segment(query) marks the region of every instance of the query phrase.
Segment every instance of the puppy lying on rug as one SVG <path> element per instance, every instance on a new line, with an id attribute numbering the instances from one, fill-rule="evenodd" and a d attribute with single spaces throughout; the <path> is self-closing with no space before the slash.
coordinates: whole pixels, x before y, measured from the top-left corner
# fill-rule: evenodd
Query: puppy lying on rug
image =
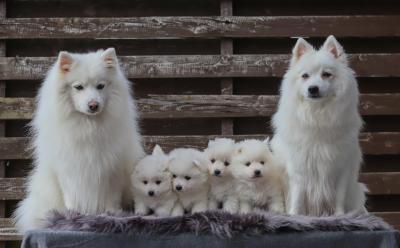
<path id="1" fill-rule="evenodd" d="M 211 234 L 227 238 L 232 237 L 238 233 L 248 235 L 287 232 L 333 231 L 370 231 L 393 230 L 392 227 L 381 219 L 373 215 L 364 213 L 355 213 L 332 217 L 287 216 L 269 212 L 247 214 L 243 215 L 231 214 L 225 212 L 213 211 L 198 213 L 176 217 L 160 218 L 149 218 L 136 216 L 130 213 L 123 213 L 116 215 L 111 214 L 91 215 L 86 215 L 71 211 L 63 212 L 54 211 L 49 214 L 47 221 L 47 227 L 54 230 L 62 231 L 81 231 L 103 233 L 121 233 L 130 235 L 134 235 L 138 234 L 143 235 L 174 235 L 183 233 L 206 234 Z"/>

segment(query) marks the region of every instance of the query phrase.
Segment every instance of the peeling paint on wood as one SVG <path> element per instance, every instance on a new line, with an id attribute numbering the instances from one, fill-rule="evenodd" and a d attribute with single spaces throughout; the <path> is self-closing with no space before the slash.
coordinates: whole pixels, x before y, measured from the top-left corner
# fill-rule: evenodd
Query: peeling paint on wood
<path id="1" fill-rule="evenodd" d="M 184 38 L 188 38 L 255 37 L 323 37 L 333 34 L 339 37 L 387 37 L 400 36 L 400 29 L 398 25 L 400 19 L 400 15 L 384 16 L 354 16 L 275 16 L 271 17 L 263 16 L 227 16 L 175 17 L 141 17 L 119 18 L 8 18 L 0 21 L 0 39 L 49 38 L 65 39 L 78 38 L 125 38 L 129 39 Z"/>
<path id="2" fill-rule="evenodd" d="M 141 98 L 137 100 L 141 118 L 146 119 L 187 118 L 221 118 L 244 117 L 257 117 L 270 116 L 275 112 L 278 100 L 278 96 L 272 95 L 149 95 L 145 98 Z M 400 93 L 392 94 L 361 94 L 360 111 L 362 115 L 400 115 Z M 7 120 L 31 119 L 34 109 L 34 99 L 30 98 L 0 98 L 0 119 Z"/>

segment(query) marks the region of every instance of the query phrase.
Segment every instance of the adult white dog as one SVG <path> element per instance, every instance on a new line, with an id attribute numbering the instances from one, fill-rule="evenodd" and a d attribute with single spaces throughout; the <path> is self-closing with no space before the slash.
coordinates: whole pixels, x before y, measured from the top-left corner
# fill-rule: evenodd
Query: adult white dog
<path id="1" fill-rule="evenodd" d="M 28 180 L 27 187 L 27 197 L 19 205 L 14 215 L 18 230 L 22 232 L 43 226 L 43 219 L 48 211 L 52 209 L 71 209 L 86 213 L 98 213 L 106 211 L 115 211 L 120 209 L 123 196 L 131 197 L 129 176 L 134 165 L 144 154 L 137 125 L 136 108 L 134 101 L 131 95 L 130 83 L 124 76 L 119 66 L 114 48 L 85 54 L 73 54 L 61 51 L 57 61 L 50 70 L 39 92 L 37 100 L 37 108 L 31 125 L 33 134 L 34 168 Z"/>
<path id="2" fill-rule="evenodd" d="M 289 69 L 284 77 L 281 88 L 281 96 L 277 113 L 273 117 L 273 124 L 275 131 L 275 135 L 272 141 L 272 150 L 284 163 L 287 171 L 289 184 L 287 209 L 289 214 L 324 215 L 341 214 L 355 210 L 364 210 L 366 187 L 357 181 L 362 158 L 358 138 L 362 122 L 358 109 L 359 95 L 358 87 L 353 71 L 349 68 L 346 56 L 342 47 L 333 36 L 329 36 L 321 48 L 317 51 L 303 39 L 299 39 L 294 47 Z"/>

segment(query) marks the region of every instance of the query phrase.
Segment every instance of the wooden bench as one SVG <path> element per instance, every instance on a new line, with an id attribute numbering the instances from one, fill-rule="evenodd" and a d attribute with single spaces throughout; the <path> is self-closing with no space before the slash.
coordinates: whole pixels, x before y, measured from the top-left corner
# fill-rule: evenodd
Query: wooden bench
<path id="1" fill-rule="evenodd" d="M 294 41 L 290 37 L 311 37 L 312 43 L 319 44 L 328 34 L 334 34 L 349 52 L 349 60 L 359 79 L 361 94 L 360 110 L 366 122 L 366 128 L 359 138 L 365 157 L 365 165 L 360 179 L 369 186 L 368 203 L 369 209 L 400 229 L 400 67 L 400 42 L 400 4 L 394 4 L 392 8 L 383 2 L 358 5 L 351 2 L 334 4 L 328 8 L 295 3 L 289 7 L 280 2 L 235 0 L 205 1 L 196 0 L 186 7 L 178 0 L 166 3 L 162 1 L 136 1 L 130 4 L 117 1 L 113 5 L 104 1 L 76 4 L 71 0 L 62 1 L 59 6 L 55 1 L 32 1 L 10 0 L 6 9 L 5 0 L 0 1 L 0 241 L 18 241 L 22 238 L 14 229 L 9 218 L 15 204 L 25 196 L 24 177 L 29 169 L 30 155 L 25 149 L 29 139 L 23 126 L 30 120 L 35 107 L 33 98 L 37 87 L 60 49 L 83 51 L 100 47 L 115 46 L 125 72 L 135 83 L 136 96 L 141 115 L 145 146 L 148 151 L 157 143 L 167 150 L 177 147 L 204 148 L 209 139 L 219 136 L 228 136 L 238 140 L 246 138 L 262 138 L 271 133 L 268 122 L 276 107 L 280 79 L 286 70 Z"/>

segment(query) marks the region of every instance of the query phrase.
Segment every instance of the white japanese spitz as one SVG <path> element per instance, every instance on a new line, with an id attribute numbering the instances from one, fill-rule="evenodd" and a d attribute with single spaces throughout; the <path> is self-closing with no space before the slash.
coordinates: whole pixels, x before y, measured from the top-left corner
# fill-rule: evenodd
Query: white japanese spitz
<path id="1" fill-rule="evenodd" d="M 209 209 L 213 210 L 218 209 L 222 205 L 222 210 L 232 213 L 236 213 L 238 210 L 238 201 L 235 189 L 235 181 L 230 169 L 235 146 L 234 140 L 225 138 L 217 138 L 217 139 L 209 141 L 208 146 L 204 151 L 206 158 L 208 161 L 208 167 L 210 188 L 209 199 Z"/>
<path id="2" fill-rule="evenodd" d="M 131 197 L 130 175 L 134 165 L 144 154 L 137 125 L 136 108 L 134 101 L 131 95 L 130 83 L 124 76 L 120 68 L 114 48 L 85 54 L 74 54 L 66 52 L 60 52 L 57 61 L 49 71 L 37 97 L 37 108 L 31 123 L 33 138 L 32 145 L 34 153 L 34 168 L 29 177 L 27 185 L 27 196 L 19 205 L 14 215 L 18 230 L 22 232 L 28 230 L 42 227 L 42 221 L 48 211 L 52 209 L 62 210 L 66 208 L 75 210 L 85 213 L 96 213 L 120 210 L 122 197 Z"/>
<path id="3" fill-rule="evenodd" d="M 135 214 L 144 215 L 148 214 L 151 209 L 156 216 L 163 217 L 170 216 L 178 200 L 176 193 L 172 189 L 172 176 L 167 167 L 168 157 L 158 145 L 156 145 L 152 154 L 147 156 L 140 161 L 135 168 L 132 177 L 133 188 L 135 207 Z"/>
<path id="4" fill-rule="evenodd" d="M 174 209 L 172 215 L 177 216 L 184 214 L 185 212 L 192 213 L 204 211 L 208 209 L 208 196 L 209 190 L 207 162 L 204 153 L 192 148 L 177 148 L 169 153 L 168 168 L 172 175 L 172 185 L 174 190 L 178 195 L 179 203 Z"/>
<path id="5" fill-rule="evenodd" d="M 333 36 L 329 36 L 321 48 L 317 51 L 303 39 L 299 39 L 294 47 L 289 69 L 285 75 L 281 87 L 281 96 L 277 113 L 273 117 L 273 124 L 275 131 L 275 135 L 272 141 L 272 150 L 284 163 L 287 170 L 289 187 L 288 200 L 288 214 L 322 215 L 342 214 L 354 210 L 364 210 L 365 196 L 366 187 L 357 181 L 362 157 L 358 139 L 362 121 L 358 111 L 359 93 L 357 83 L 353 71 L 349 68 L 345 52 L 342 47 Z"/>
<path id="6" fill-rule="evenodd" d="M 235 146 L 235 150 L 232 162 L 231 169 L 236 181 L 236 194 L 238 195 L 239 203 L 239 213 L 247 213 L 258 210 L 266 210 L 278 212 L 285 212 L 284 197 L 284 191 L 282 177 L 282 169 L 277 165 L 274 157 L 269 148 L 268 140 L 263 141 L 252 139 L 239 142 Z"/>

